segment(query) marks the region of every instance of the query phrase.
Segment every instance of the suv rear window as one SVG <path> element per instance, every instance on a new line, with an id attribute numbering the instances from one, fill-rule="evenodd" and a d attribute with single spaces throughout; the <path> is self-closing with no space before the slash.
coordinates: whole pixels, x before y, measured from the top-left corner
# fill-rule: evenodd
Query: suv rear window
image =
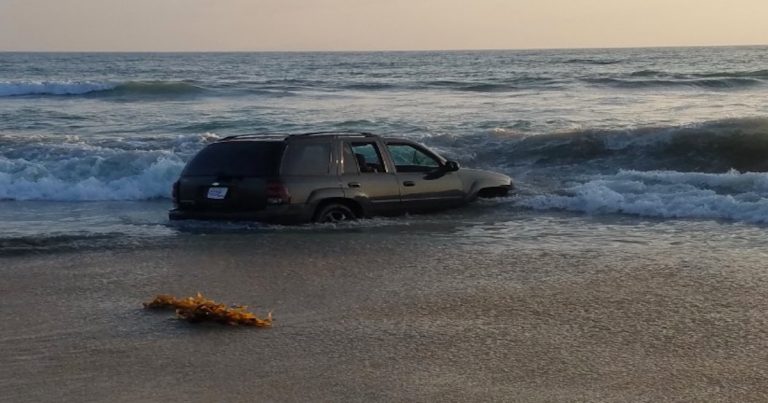
<path id="1" fill-rule="evenodd" d="M 199 152 L 187 165 L 182 175 L 187 176 L 246 176 L 263 177 L 276 176 L 284 147 L 284 142 L 250 141 L 232 141 L 211 144 Z"/>

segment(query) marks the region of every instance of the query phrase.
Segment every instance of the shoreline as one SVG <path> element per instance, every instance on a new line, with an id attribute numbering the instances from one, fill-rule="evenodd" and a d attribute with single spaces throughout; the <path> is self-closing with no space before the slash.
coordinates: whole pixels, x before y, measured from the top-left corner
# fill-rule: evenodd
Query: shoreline
<path id="1" fill-rule="evenodd" d="M 216 234 L 192 235 L 158 247 L 0 258 L 5 302 L 0 309 L 6 325 L 1 331 L 0 384 L 12 401 L 156 401 L 162 399 L 249 401 L 256 397 L 269 401 L 334 400 L 520 400 L 553 401 L 700 400 L 760 401 L 768 397 L 768 365 L 760 358 L 768 343 L 768 299 L 763 292 L 768 283 L 759 246 L 744 242 L 730 247 L 684 242 L 680 245 L 595 243 L 585 237 L 562 249 L 551 243 L 468 240 L 459 232 L 438 237 L 425 234 L 358 230 L 323 233 Z M 258 313 L 274 312 L 275 324 L 270 330 L 193 325 L 141 309 L 141 303 L 160 293 L 191 295 L 198 291 L 220 302 L 245 304 Z M 617 225 L 601 237 L 626 230 Z"/>

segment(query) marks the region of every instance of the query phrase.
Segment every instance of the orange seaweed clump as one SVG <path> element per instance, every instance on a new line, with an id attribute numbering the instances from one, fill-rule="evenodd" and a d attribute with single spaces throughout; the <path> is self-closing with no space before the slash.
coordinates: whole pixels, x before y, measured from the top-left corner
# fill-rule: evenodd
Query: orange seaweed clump
<path id="1" fill-rule="evenodd" d="M 194 297 L 189 297 L 182 299 L 178 299 L 171 295 L 161 294 L 156 296 L 154 300 L 143 304 L 146 309 L 152 309 L 175 308 L 177 316 L 190 322 L 213 321 L 219 323 L 230 325 L 242 325 L 262 327 L 271 327 L 272 323 L 272 316 L 270 311 L 267 318 L 263 319 L 246 310 L 247 306 L 233 306 L 229 307 L 206 298 L 200 292 Z"/>

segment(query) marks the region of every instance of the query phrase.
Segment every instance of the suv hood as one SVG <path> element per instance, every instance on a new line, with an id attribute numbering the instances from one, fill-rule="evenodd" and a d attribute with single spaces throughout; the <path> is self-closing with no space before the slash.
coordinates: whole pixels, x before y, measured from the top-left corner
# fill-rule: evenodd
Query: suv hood
<path id="1" fill-rule="evenodd" d="M 512 182 L 511 177 L 503 174 L 491 171 L 477 169 L 461 168 L 458 172 L 461 174 L 462 178 L 473 180 L 482 180 L 486 186 L 490 186 L 495 185 L 499 186 L 506 185 L 511 185 Z"/>

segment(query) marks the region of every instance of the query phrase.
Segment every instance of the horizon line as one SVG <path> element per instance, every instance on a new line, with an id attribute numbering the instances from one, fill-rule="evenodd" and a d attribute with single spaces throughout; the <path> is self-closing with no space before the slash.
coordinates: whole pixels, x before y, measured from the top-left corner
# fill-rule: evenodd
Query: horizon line
<path id="1" fill-rule="evenodd" d="M 768 47 L 768 43 L 757 43 L 753 44 L 731 44 L 709 45 L 666 45 L 648 46 L 644 45 L 636 46 L 612 46 L 596 47 L 590 46 L 578 47 L 541 47 L 519 48 L 456 48 L 434 49 L 351 49 L 329 50 L 310 50 L 306 49 L 290 50 L 268 50 L 264 49 L 258 50 L 6 50 L 0 49 L 0 53 L 384 53 L 435 52 L 510 51 L 545 51 L 568 50 L 616 50 L 649 49 L 712 48 Z"/>

